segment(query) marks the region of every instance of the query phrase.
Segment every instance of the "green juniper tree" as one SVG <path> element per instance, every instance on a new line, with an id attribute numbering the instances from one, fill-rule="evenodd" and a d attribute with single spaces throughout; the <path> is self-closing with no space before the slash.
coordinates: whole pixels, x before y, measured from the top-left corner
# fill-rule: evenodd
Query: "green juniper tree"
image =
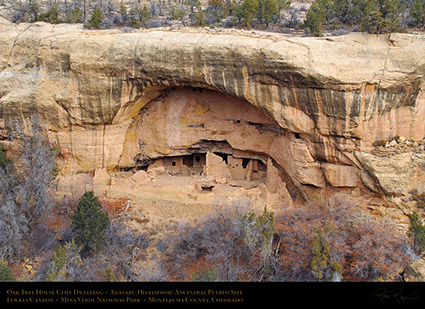
<path id="1" fill-rule="evenodd" d="M 82 10 L 78 7 L 76 7 L 72 9 L 68 9 L 66 12 L 66 22 L 69 23 L 79 23 L 83 22 L 83 14 Z"/>
<path id="2" fill-rule="evenodd" d="M 107 214 L 102 211 L 102 207 L 98 199 L 92 191 L 88 191 L 80 198 L 76 212 L 72 216 L 71 228 L 75 236 L 75 243 L 80 246 L 82 246 L 82 252 L 83 256 L 90 254 L 92 252 L 97 252 L 102 248 L 102 244 L 105 237 L 105 232 L 108 227 L 110 222 Z"/>
<path id="3" fill-rule="evenodd" d="M 11 268 L 8 266 L 6 261 L 0 260 L 0 282 L 7 282 L 16 281 L 16 279 L 13 273 Z"/>
<path id="4" fill-rule="evenodd" d="M 104 18 L 103 14 L 100 8 L 96 8 L 93 12 L 93 13 L 89 21 L 88 22 L 88 26 L 89 28 L 100 29 L 102 25 L 102 22 Z"/>
<path id="5" fill-rule="evenodd" d="M 254 19 L 258 12 L 258 9 L 259 5 L 258 0 L 244 0 L 238 8 L 236 14 L 240 21 L 242 21 L 247 28 L 251 28 Z"/>
<path id="6" fill-rule="evenodd" d="M 340 265 L 333 256 L 331 252 L 331 243 L 329 237 L 336 232 L 335 230 L 336 228 L 334 224 L 328 221 L 322 226 L 316 226 L 313 232 L 312 245 L 312 253 L 313 255 L 311 265 L 311 269 L 315 278 L 319 281 L 337 281 L 341 276 L 342 269 Z"/>
<path id="7" fill-rule="evenodd" d="M 304 24 L 304 28 L 312 34 L 320 37 L 325 29 L 332 30 L 337 29 L 345 25 L 352 26 L 356 25 L 363 31 L 370 33 L 389 33 L 403 30 L 402 23 L 402 18 L 403 12 L 409 8 L 409 4 L 404 0 L 315 0 L 307 12 Z"/>
<path id="8" fill-rule="evenodd" d="M 78 252 L 82 249 L 75 245 L 74 238 L 69 242 L 68 242 L 63 246 L 59 246 L 56 251 L 52 255 L 49 267 L 47 274 L 46 281 L 52 282 L 59 281 L 74 281 L 77 271 L 83 264 L 80 256 Z"/>
<path id="9" fill-rule="evenodd" d="M 54 24 L 57 24 L 61 22 L 59 15 L 59 10 L 57 5 L 53 5 L 44 13 L 40 14 L 37 19 L 37 21 L 43 21 Z"/>
<path id="10" fill-rule="evenodd" d="M 12 166 L 13 161 L 8 158 L 2 148 L 0 146 L 0 168 L 6 168 L 10 166 Z"/>
<path id="11" fill-rule="evenodd" d="M 410 218 L 410 222 L 411 226 L 409 227 L 408 236 L 412 239 L 413 243 L 413 248 L 416 252 L 420 254 L 421 253 L 425 250 L 425 227 L 422 222 L 418 212 L 414 211 L 411 216 Z"/>
<path id="12" fill-rule="evenodd" d="M 258 5 L 257 18 L 260 24 L 264 24 L 268 25 L 274 20 L 279 13 L 279 8 L 277 3 L 276 0 L 258 0 Z"/>
<path id="13" fill-rule="evenodd" d="M 330 0 L 318 0 L 313 3 L 307 12 L 306 17 L 304 24 L 304 28 L 311 32 L 315 36 L 321 36 L 323 33 L 324 26 L 327 20 L 326 15 L 326 5 Z"/>
<path id="14" fill-rule="evenodd" d="M 208 267 L 206 267 L 201 270 L 197 270 L 192 276 L 192 281 L 197 282 L 215 282 L 220 281 L 220 273 L 217 269 Z"/>
<path id="15" fill-rule="evenodd" d="M 425 31 L 425 0 L 414 0 L 411 14 L 414 20 L 416 26 L 417 25 L 421 25 Z"/>

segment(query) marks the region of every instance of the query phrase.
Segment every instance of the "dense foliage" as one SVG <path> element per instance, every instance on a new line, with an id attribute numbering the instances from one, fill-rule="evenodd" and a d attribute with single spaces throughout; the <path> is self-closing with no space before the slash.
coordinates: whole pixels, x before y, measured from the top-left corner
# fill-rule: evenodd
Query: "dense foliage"
<path id="1" fill-rule="evenodd" d="M 106 230 L 110 224 L 108 215 L 102 211 L 102 207 L 98 199 L 92 191 L 87 191 L 80 199 L 76 210 L 72 217 L 71 228 L 75 236 L 75 243 L 81 247 L 85 255 L 91 252 L 97 252 L 102 248 Z"/>
<path id="2" fill-rule="evenodd" d="M 411 225 L 408 232 L 409 237 L 412 239 L 413 243 L 413 249 L 419 254 L 420 254 L 425 251 L 425 228 L 419 215 L 417 211 L 413 212 L 410 218 L 410 223 Z"/>
<path id="3" fill-rule="evenodd" d="M 201 5 L 201 0 L 149 1 L 149 5 L 133 2 L 128 5 L 122 4 L 118 5 L 111 1 L 86 1 L 82 0 L 68 1 L 56 1 L 43 8 L 38 0 L 27 0 L 29 1 L 16 3 L 14 7 L 13 22 L 31 21 L 43 21 L 55 24 L 63 22 L 72 23 L 83 23 L 87 28 L 96 29 L 119 27 L 125 27 L 126 31 L 132 28 L 147 28 L 173 25 L 177 21 L 185 26 L 202 26 L 252 28 L 273 31 L 286 31 L 303 28 L 306 33 L 318 36 L 322 35 L 325 31 L 337 34 L 344 33 L 348 31 L 364 31 L 370 33 L 406 32 L 409 28 L 425 29 L 425 0 L 315 0 L 300 7 L 291 5 L 291 0 L 208 0 L 207 5 Z"/>
<path id="4" fill-rule="evenodd" d="M 15 281 L 16 279 L 13 273 L 11 268 L 9 267 L 5 261 L 0 260 L 0 282 L 6 282 Z"/>
<path id="5" fill-rule="evenodd" d="M 6 157 L 4 152 L 0 152 L 0 255 L 0 259 L 12 260 L 21 258 L 25 254 L 30 254 L 49 244 L 44 238 L 48 232 L 45 227 L 44 219 L 53 205 L 51 190 L 51 183 L 54 177 L 56 169 L 54 152 L 49 143 L 47 138 L 43 133 L 38 118 L 34 117 L 27 131 L 22 130 L 23 125 L 17 121 L 11 124 L 13 128 L 9 138 L 15 141 L 18 155 L 13 160 Z"/>
<path id="6" fill-rule="evenodd" d="M 250 212 L 226 212 L 212 215 L 195 226 L 189 226 L 181 230 L 171 242 L 167 263 L 170 278 L 181 280 L 190 278 L 202 281 L 208 280 L 241 281 L 355 281 L 400 280 L 399 273 L 415 256 L 411 251 L 408 239 L 397 233 L 390 222 L 378 222 L 342 204 L 338 204 L 335 208 L 326 208 L 317 205 L 293 210 L 288 210 L 281 216 L 276 217 L 266 210 L 261 214 L 255 215 Z"/>
<path id="7" fill-rule="evenodd" d="M 325 29 L 330 30 L 345 27 L 356 27 L 363 31 L 370 33 L 380 33 L 401 32 L 406 31 L 408 26 L 424 26 L 423 11 L 424 0 L 322 0 L 315 0 L 307 13 L 304 27 L 310 31 L 313 35 L 321 35 Z"/>

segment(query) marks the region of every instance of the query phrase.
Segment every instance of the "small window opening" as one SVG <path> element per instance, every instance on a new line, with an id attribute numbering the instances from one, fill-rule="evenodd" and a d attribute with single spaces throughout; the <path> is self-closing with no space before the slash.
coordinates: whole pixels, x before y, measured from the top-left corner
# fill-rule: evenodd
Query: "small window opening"
<path id="1" fill-rule="evenodd" d="M 297 139 L 301 139 L 300 135 L 297 133 L 295 133 L 295 138 Z"/>
<path id="2" fill-rule="evenodd" d="M 174 160 L 172 163 L 172 166 L 176 166 L 176 162 Z"/>
<path id="3" fill-rule="evenodd" d="M 201 187 L 202 191 L 211 192 L 214 187 L 215 186 L 207 185 L 202 185 Z"/>
<path id="4" fill-rule="evenodd" d="M 199 157 L 201 156 L 196 156 L 195 159 L 197 163 L 199 163 L 201 158 Z"/>
<path id="5" fill-rule="evenodd" d="M 247 166 L 251 160 L 252 159 L 243 158 L 242 161 L 242 165 L 245 170 Z"/>
<path id="6" fill-rule="evenodd" d="M 261 171 L 265 171 L 267 170 L 267 166 L 260 160 L 258 164 L 258 170 Z"/>
<path id="7" fill-rule="evenodd" d="M 228 163 L 227 156 L 228 158 L 228 155 L 223 153 L 215 152 L 213 153 L 219 156 L 223 159 L 226 164 Z"/>

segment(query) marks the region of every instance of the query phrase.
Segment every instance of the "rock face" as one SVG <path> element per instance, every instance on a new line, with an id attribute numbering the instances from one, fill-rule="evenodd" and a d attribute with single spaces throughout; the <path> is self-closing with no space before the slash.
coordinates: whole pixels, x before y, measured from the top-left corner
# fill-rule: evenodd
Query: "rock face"
<path id="1" fill-rule="evenodd" d="M 411 264 L 405 269 L 404 274 L 404 280 L 407 282 L 421 282 L 425 281 L 425 260 L 421 259 L 419 259 Z"/>
<path id="2" fill-rule="evenodd" d="M 93 31 L 83 30 L 80 25 L 14 24 L 0 18 L 0 143 L 5 149 L 14 150 L 8 139 L 11 121 L 26 119 L 37 113 L 46 129 L 50 140 L 59 151 L 58 165 L 62 174 L 131 168 L 155 158 L 187 154 L 213 143 L 228 143 L 234 152 L 243 151 L 272 158 L 281 171 L 289 191 L 298 191 L 307 201 L 322 201 L 337 192 L 391 206 L 391 198 L 403 196 L 414 190 L 421 192 L 425 191 L 424 153 L 416 148 L 395 155 L 391 150 L 377 151 L 374 142 L 400 135 L 416 142 L 425 137 L 425 35 L 398 34 L 384 35 L 353 34 L 337 37 L 311 38 L 231 30 L 205 30 L 183 29 L 178 32 L 164 29 L 123 33 L 118 30 Z M 103 181 L 108 181 L 104 172 L 97 177 Z"/>

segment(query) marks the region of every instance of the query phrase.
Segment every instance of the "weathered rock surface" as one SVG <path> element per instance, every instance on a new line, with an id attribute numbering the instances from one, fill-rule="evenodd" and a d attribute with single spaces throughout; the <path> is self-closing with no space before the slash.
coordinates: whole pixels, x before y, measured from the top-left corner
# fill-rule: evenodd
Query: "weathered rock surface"
<path id="1" fill-rule="evenodd" d="M 14 148 L 7 140 L 11 121 L 30 117 L 38 112 L 51 141 L 59 151 L 59 166 L 62 174 L 132 167 L 135 163 L 135 158 L 181 154 L 201 140 L 228 142 L 235 150 L 254 151 L 274 159 L 287 177 L 288 186 L 298 188 L 306 200 L 324 200 L 329 192 L 344 190 L 354 196 L 378 196 L 404 195 L 413 190 L 424 192 L 424 176 L 425 153 L 397 154 L 375 151 L 374 142 L 399 135 L 414 140 L 422 140 L 425 135 L 425 35 L 398 34 L 382 35 L 353 34 L 337 37 L 313 38 L 230 30 L 219 31 L 183 29 L 178 32 L 162 29 L 123 33 L 118 30 L 88 31 L 77 25 L 15 24 L 0 18 L 0 137 L 2 146 L 8 149 Z M 189 96 L 191 88 L 206 89 L 203 95 Z M 242 101 L 262 113 L 244 112 Z M 152 109 L 168 113 L 146 116 L 145 112 Z M 237 114 L 245 115 L 244 124 L 235 123 Z M 141 120 L 151 121 L 150 130 L 138 130 L 145 125 Z M 98 182 L 109 182 L 105 175 L 98 173 Z"/>
<path id="2" fill-rule="evenodd" d="M 425 281 L 425 260 L 423 259 L 418 259 L 418 260 L 414 262 L 407 267 L 404 272 L 404 280 L 408 282 L 421 282 Z"/>

